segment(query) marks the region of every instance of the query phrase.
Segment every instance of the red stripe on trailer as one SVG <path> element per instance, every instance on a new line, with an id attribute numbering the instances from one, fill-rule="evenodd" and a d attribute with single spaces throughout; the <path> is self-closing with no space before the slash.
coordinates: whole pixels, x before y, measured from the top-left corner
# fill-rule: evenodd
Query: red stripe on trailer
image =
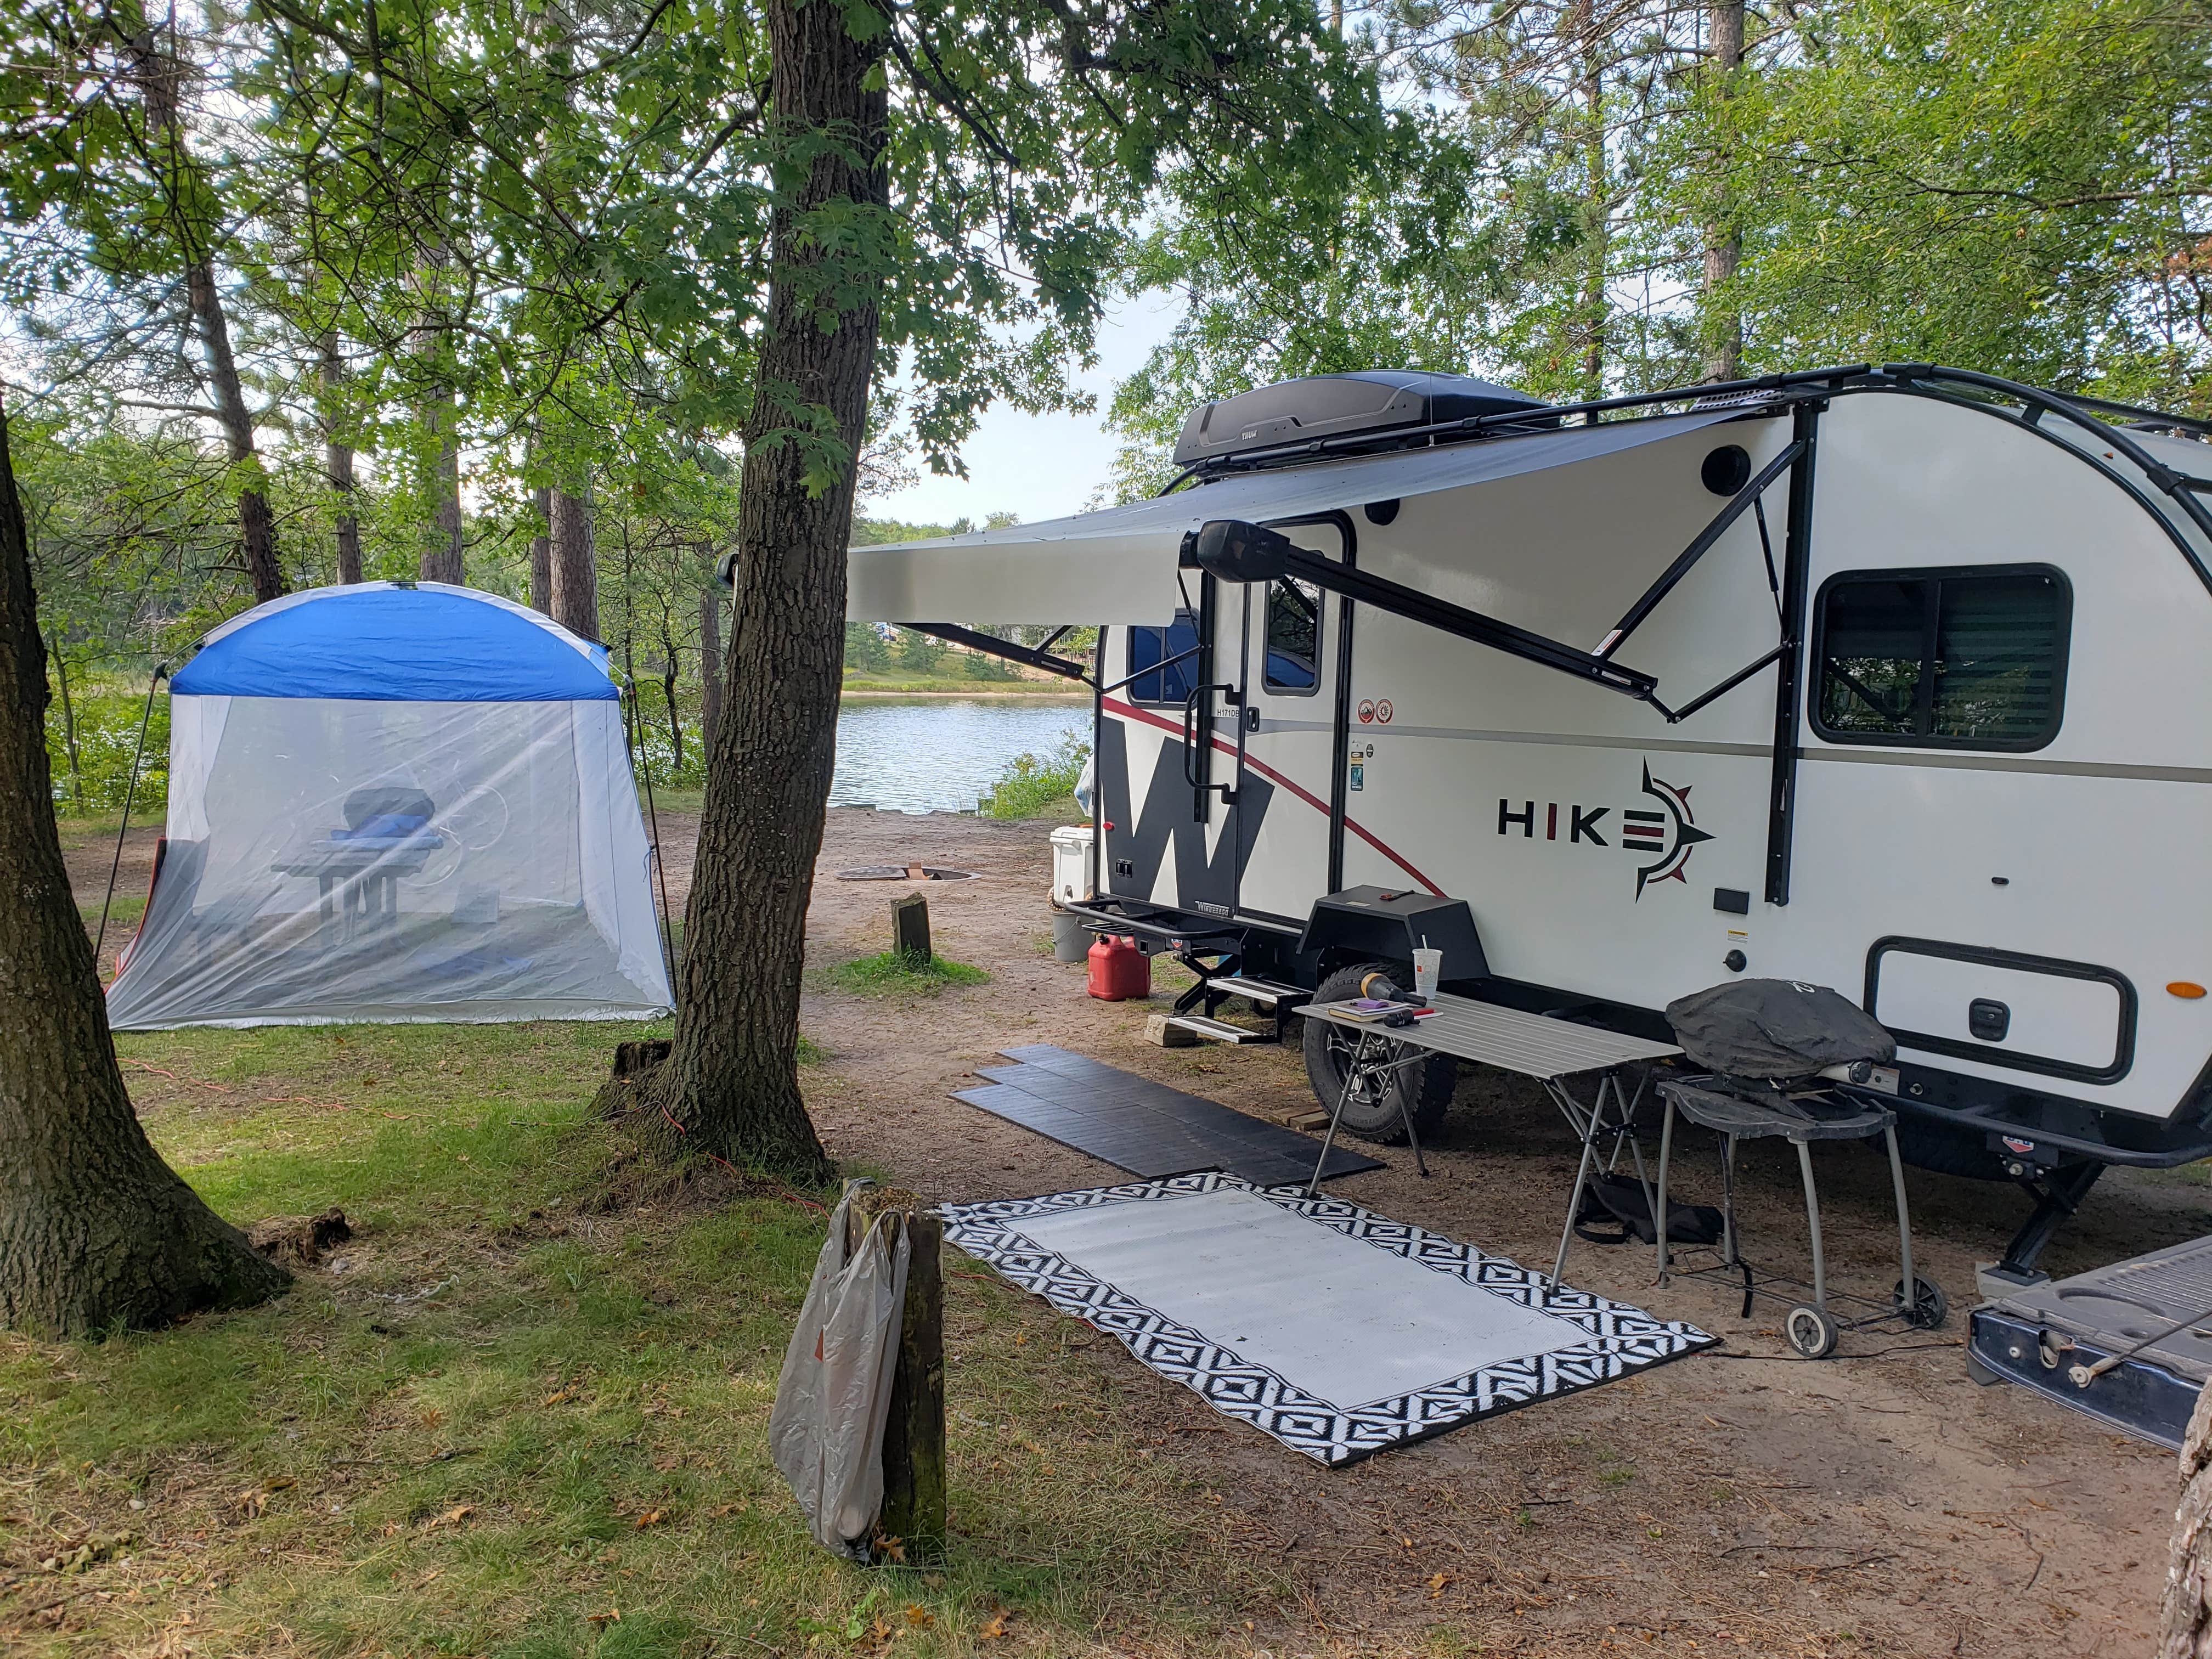
<path id="1" fill-rule="evenodd" d="M 1437 896 L 1447 896 L 1444 891 L 1395 851 L 1347 815 L 1345 826 Z M 1328 804 L 1288 777 L 1247 754 L 1243 763 L 1324 815 L 1330 813 Z M 1182 724 L 1111 697 L 1101 700 L 1103 710 L 1182 736 L 1185 729 Z M 1209 738 L 1213 748 L 1233 757 L 1237 750 L 1217 737 Z"/>

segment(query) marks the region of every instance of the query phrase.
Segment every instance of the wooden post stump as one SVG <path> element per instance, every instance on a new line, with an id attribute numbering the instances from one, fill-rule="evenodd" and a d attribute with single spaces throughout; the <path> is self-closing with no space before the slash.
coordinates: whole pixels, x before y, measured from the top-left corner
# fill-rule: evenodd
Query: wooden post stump
<path id="1" fill-rule="evenodd" d="M 918 1195 L 904 1189 L 869 1188 L 854 1193 L 848 1217 L 848 1247 L 856 1247 L 877 1216 L 904 1231 L 911 1245 L 899 1344 L 882 1455 L 885 1493 L 878 1528 L 884 1539 L 898 1545 L 893 1559 L 913 1564 L 939 1562 L 944 1559 L 947 1510 L 941 1251 L 943 1231 L 941 1219 L 926 1212 Z"/>
<path id="2" fill-rule="evenodd" d="M 933 957 L 927 899 L 916 891 L 892 902 L 893 950 L 902 959 L 927 963 Z"/>

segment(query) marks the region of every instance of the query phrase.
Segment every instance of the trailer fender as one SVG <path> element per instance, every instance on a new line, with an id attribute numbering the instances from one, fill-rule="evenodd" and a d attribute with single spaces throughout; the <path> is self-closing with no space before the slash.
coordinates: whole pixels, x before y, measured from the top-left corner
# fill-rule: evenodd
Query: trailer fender
<path id="1" fill-rule="evenodd" d="M 1296 950 L 1303 957 L 1315 954 L 1326 964 L 1356 957 L 1410 963 L 1416 947 L 1442 951 L 1441 981 L 1455 982 L 1487 978 L 1490 971 L 1476 927 L 1466 901 L 1434 894 L 1367 885 L 1329 895 L 1315 902 Z"/>

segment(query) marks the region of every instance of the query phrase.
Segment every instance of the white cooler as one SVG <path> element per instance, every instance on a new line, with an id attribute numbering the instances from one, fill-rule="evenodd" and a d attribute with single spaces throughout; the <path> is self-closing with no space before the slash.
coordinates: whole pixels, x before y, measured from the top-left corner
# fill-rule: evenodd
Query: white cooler
<path id="1" fill-rule="evenodd" d="M 1051 832 L 1052 861 L 1052 897 L 1055 906 L 1068 902 L 1088 901 L 1094 894 L 1091 879 L 1093 828 L 1086 823 L 1059 826 Z"/>

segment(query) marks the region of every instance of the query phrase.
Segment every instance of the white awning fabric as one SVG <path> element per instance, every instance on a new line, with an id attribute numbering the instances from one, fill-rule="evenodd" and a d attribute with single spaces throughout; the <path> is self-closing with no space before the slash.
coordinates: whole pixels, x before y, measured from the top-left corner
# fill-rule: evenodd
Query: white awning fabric
<path id="1" fill-rule="evenodd" d="M 1076 516 L 933 541 L 854 548 L 850 554 L 848 616 L 852 621 L 981 623 L 1157 623 L 1182 602 L 1176 566 L 1183 535 L 1212 520 L 1277 522 L 1340 510 L 1354 511 L 1367 503 L 1467 489 L 1508 477 L 1586 463 L 1735 418 L 1744 411 L 1730 410 L 1632 420 L 1239 475 L 1160 497 Z"/>

